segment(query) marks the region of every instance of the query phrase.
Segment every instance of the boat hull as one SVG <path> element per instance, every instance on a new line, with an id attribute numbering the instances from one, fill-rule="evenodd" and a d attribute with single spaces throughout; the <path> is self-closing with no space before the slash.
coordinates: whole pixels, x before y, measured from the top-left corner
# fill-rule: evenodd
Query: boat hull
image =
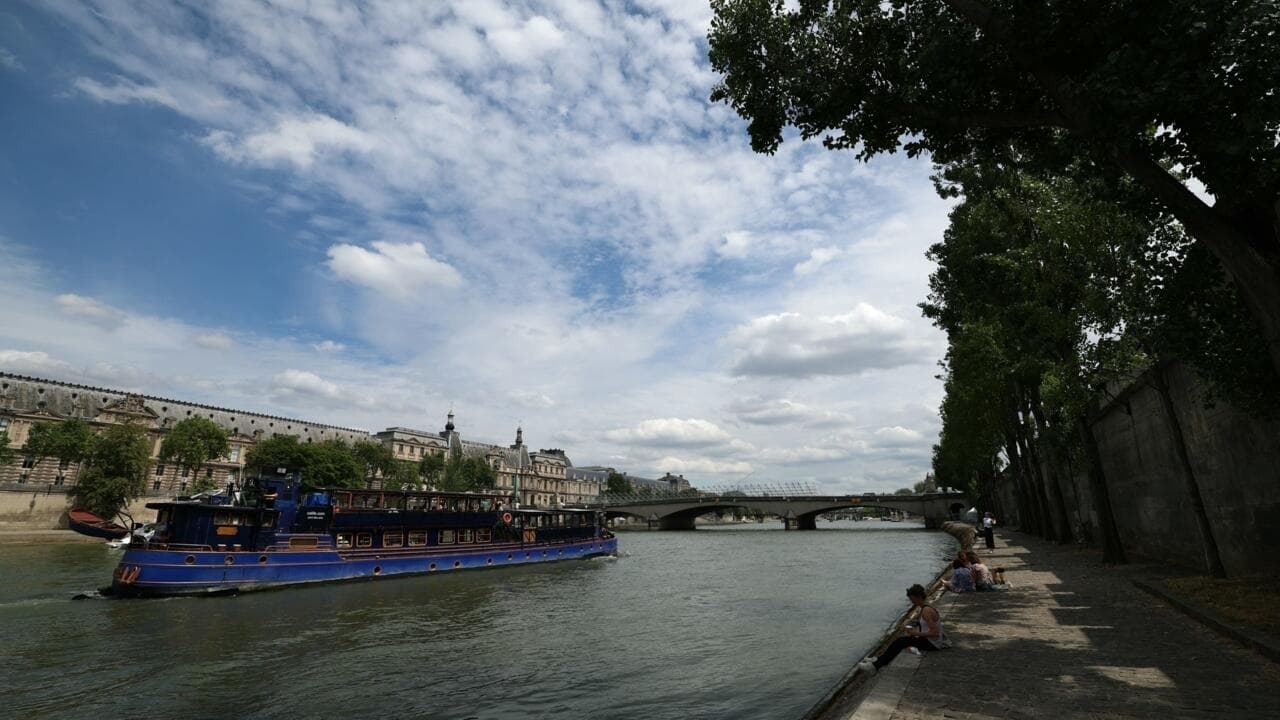
<path id="1" fill-rule="evenodd" d="M 237 593 L 307 584 L 378 579 L 560 561 L 616 554 L 617 538 L 609 537 L 550 544 L 515 544 L 443 550 L 400 549 L 358 550 L 290 550 L 259 552 L 129 548 L 114 573 L 112 591 L 116 596 L 145 597 Z"/>
<path id="2" fill-rule="evenodd" d="M 68 515 L 68 528 L 82 535 L 109 540 L 117 540 L 128 535 L 128 529 L 82 510 L 72 510 Z"/>

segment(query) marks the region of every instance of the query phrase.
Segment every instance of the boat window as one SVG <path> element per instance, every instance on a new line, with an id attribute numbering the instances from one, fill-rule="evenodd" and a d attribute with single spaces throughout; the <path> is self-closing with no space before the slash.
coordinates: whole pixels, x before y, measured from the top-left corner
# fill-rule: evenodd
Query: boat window
<path id="1" fill-rule="evenodd" d="M 368 533 L 360 533 L 356 535 L 356 548 L 368 548 L 372 547 L 372 535 Z"/>
<path id="2" fill-rule="evenodd" d="M 451 530 L 441 530 L 439 544 L 453 544 L 455 541 L 455 531 Z"/>
<path id="3" fill-rule="evenodd" d="M 274 527 L 275 523 L 275 517 L 272 515 L 266 515 L 262 520 L 260 527 L 269 528 Z"/>
<path id="4" fill-rule="evenodd" d="M 336 536 L 336 546 L 341 549 L 346 548 L 350 548 L 352 545 L 352 535 L 349 533 L 341 533 Z"/>
<path id="5" fill-rule="evenodd" d="M 474 531 L 470 529 L 465 529 L 460 531 L 459 543 L 471 543 L 475 541 L 474 536 Z"/>
<path id="6" fill-rule="evenodd" d="M 303 538 L 290 538 L 289 545 L 291 549 L 307 549 L 316 548 L 318 544 L 317 538 L 308 537 Z"/>
<path id="7" fill-rule="evenodd" d="M 230 514 L 225 512 L 220 512 L 214 514 L 214 525 L 227 525 L 231 524 L 230 518 Z"/>
<path id="8" fill-rule="evenodd" d="M 392 547 L 402 547 L 404 538 L 403 533 L 396 532 L 394 533 L 383 533 L 383 547 L 391 548 Z"/>
<path id="9" fill-rule="evenodd" d="M 423 532 L 408 532 L 408 546 L 424 546 L 427 542 L 427 534 L 424 530 Z"/>
<path id="10" fill-rule="evenodd" d="M 476 542 L 485 543 L 492 541 L 492 530 L 487 528 L 476 530 Z"/>

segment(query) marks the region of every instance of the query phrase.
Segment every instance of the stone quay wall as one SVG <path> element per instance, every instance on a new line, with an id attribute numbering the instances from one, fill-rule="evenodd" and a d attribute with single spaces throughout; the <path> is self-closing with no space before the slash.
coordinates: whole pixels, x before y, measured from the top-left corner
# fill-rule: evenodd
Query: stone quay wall
<path id="1" fill-rule="evenodd" d="M 1209 404 L 1205 386 L 1187 367 L 1175 365 L 1168 369 L 1170 394 L 1224 566 L 1230 576 L 1280 570 L 1280 422 L 1256 418 L 1218 399 Z M 1203 547 L 1185 476 L 1175 448 L 1175 432 L 1156 389 L 1145 376 L 1115 391 L 1114 398 L 1092 423 L 1112 507 L 1125 551 L 1205 572 Z M 1074 536 L 1084 529 L 1096 543 L 1102 540 L 1085 467 L 1073 467 L 1071 475 L 1060 482 Z M 998 489 L 999 500 L 1007 512 L 1016 507 L 1013 483 L 1003 483 Z M 1004 524 L 1019 524 L 1015 514 L 1002 519 Z"/>

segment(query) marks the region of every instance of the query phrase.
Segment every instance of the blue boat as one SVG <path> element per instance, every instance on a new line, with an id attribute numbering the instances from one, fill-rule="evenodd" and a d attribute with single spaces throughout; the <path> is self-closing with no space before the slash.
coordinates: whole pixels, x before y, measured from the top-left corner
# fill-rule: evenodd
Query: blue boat
<path id="1" fill-rule="evenodd" d="M 157 510 L 156 532 L 148 539 L 135 536 L 114 571 L 110 595 L 136 597 L 234 593 L 314 583 L 376 579 L 567 560 L 616 554 L 617 538 L 605 528 L 603 514 L 590 510 L 516 508 L 512 497 L 497 494 L 341 489 L 304 490 L 297 475 L 252 480 L 243 490 L 209 498 L 150 503 L 146 507 Z"/>

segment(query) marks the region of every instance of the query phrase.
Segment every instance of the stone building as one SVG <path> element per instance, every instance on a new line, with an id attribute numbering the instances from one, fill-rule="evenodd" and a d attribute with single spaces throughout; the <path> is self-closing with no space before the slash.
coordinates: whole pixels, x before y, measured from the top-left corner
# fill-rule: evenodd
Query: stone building
<path id="1" fill-rule="evenodd" d="M 481 458 L 496 471 L 499 491 L 519 492 L 522 505 L 540 507 L 591 502 L 600 495 L 604 478 L 569 474 L 573 466 L 563 449 L 531 451 L 524 443 L 522 429 L 517 428 L 515 442 L 508 446 L 464 440 L 456 430 L 452 410 L 443 431 L 432 432 L 394 426 L 374 435 L 362 430 L 36 378 L 0 373 L 0 430 L 7 430 L 11 448 L 21 449 L 33 424 L 81 418 L 96 428 L 123 422 L 139 423 L 148 429 L 152 442 L 152 464 L 149 490 L 156 494 L 179 494 L 187 491 L 194 480 L 187 469 L 159 462 L 159 448 L 166 431 L 187 417 L 206 417 L 229 432 L 229 456 L 210 463 L 201 471 L 219 487 L 242 476 L 246 453 L 260 440 L 277 435 L 293 435 L 308 443 L 337 439 L 350 443 L 371 440 L 384 443 L 398 460 L 418 462 L 428 454 L 442 456 L 449 454 Z M 0 467 L 0 490 L 29 490 L 34 487 L 74 485 L 79 468 L 59 466 L 58 460 L 29 458 L 18 452 L 12 463 Z"/>
<path id="2" fill-rule="evenodd" d="M 462 439 L 454 424 L 454 414 L 450 410 L 444 430 L 437 433 L 394 426 L 374 436 L 390 449 L 398 460 L 419 461 L 427 454 L 442 456 L 450 454 L 481 459 L 493 469 L 497 477 L 497 489 L 513 493 L 518 489 L 521 506 L 540 507 L 581 504 L 594 501 L 602 493 L 603 477 L 571 475 L 572 463 L 562 449 L 547 449 L 532 451 L 524 444 L 522 428 L 517 428 L 514 444 L 507 446 Z"/>
<path id="3" fill-rule="evenodd" d="M 22 448 L 32 425 L 78 417 L 96 428 L 127 422 L 142 424 L 151 435 L 153 464 L 149 475 L 151 491 L 158 494 L 183 493 L 194 481 L 187 469 L 159 462 L 159 448 L 165 433 L 180 421 L 190 417 L 206 417 L 228 432 L 230 449 L 228 456 L 209 463 L 201 472 L 220 486 L 241 476 L 247 451 L 260 440 L 277 435 L 294 435 L 306 442 L 340 439 L 349 442 L 370 438 L 366 431 L 301 420 L 17 375 L 0 373 L 0 430 L 7 430 L 11 448 Z M 20 452 L 11 464 L 0 467 L 0 489 L 19 489 L 35 485 L 72 485 L 76 479 L 79 468 L 60 466 L 56 459 L 25 458 Z"/>

